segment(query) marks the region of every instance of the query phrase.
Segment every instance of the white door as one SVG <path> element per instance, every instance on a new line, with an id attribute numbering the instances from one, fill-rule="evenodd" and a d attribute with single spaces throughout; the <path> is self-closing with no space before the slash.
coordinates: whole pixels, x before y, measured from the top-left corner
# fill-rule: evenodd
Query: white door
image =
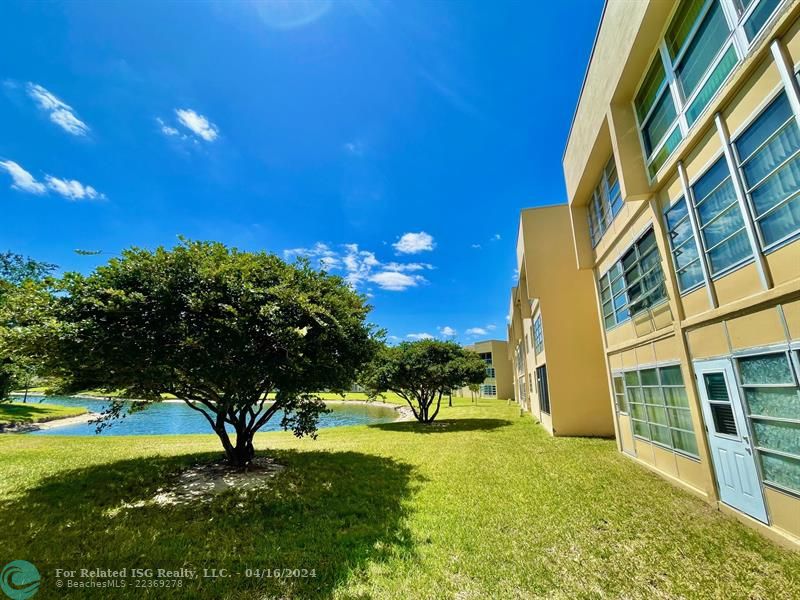
<path id="1" fill-rule="evenodd" d="M 731 360 L 713 360 L 694 363 L 713 463 L 721 501 L 767 524 L 768 520 L 758 473 Z"/>

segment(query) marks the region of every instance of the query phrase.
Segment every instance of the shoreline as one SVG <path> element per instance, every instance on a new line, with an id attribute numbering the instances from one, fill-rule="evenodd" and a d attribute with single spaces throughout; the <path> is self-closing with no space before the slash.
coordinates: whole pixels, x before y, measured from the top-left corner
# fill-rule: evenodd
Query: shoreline
<path id="1" fill-rule="evenodd" d="M 91 420 L 100 416 L 100 413 L 88 412 L 83 414 L 74 416 L 54 419 L 36 423 L 21 423 L 9 426 L 0 426 L 0 434 L 13 433 L 27 433 L 35 431 L 46 430 L 62 426 L 87 423 Z"/>

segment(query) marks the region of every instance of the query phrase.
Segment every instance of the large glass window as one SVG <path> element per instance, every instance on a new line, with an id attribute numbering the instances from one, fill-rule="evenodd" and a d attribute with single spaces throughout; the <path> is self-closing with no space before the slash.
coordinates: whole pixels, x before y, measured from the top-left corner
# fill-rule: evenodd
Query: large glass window
<path id="1" fill-rule="evenodd" d="M 721 157 L 707 172 L 694 183 L 692 189 L 705 251 L 708 258 L 709 268 L 712 275 L 719 274 L 750 258 L 752 251 L 745 227 L 744 219 L 738 203 L 734 187 L 725 158 Z"/>
<path id="2" fill-rule="evenodd" d="M 590 233 L 593 244 L 597 244 L 605 231 L 621 209 L 622 205 L 621 193 L 613 154 L 603 171 L 601 180 L 593 193 L 589 208 L 589 217 Z"/>
<path id="3" fill-rule="evenodd" d="M 496 385 L 488 384 L 484 384 L 480 386 L 480 395 L 483 396 L 495 397 L 497 394 Z"/>
<path id="4" fill-rule="evenodd" d="M 761 0 L 760 2 L 752 0 L 733 0 L 741 21 L 743 22 L 743 29 L 749 42 L 754 39 L 774 12 L 777 7 L 781 4 L 781 0 Z"/>
<path id="5" fill-rule="evenodd" d="M 667 80 L 666 73 L 661 58 L 657 55 L 652 63 L 636 97 L 634 103 L 639 123 L 646 156 L 652 160 L 658 156 L 664 146 L 673 145 L 673 150 L 682 137 L 678 128 L 677 113 Z M 651 177 L 661 165 L 654 168 L 651 163 L 650 171 Z"/>
<path id="6" fill-rule="evenodd" d="M 532 327 L 533 327 L 533 334 L 535 353 L 538 354 L 543 351 L 543 330 L 542 325 L 541 314 L 534 319 Z"/>
<path id="7" fill-rule="evenodd" d="M 667 29 L 662 43 L 634 99 L 634 104 L 650 176 L 654 176 L 677 146 L 689 127 L 695 123 L 742 58 L 734 42 L 737 32 L 743 32 L 749 41 L 753 40 L 776 10 L 782 0 L 681 0 Z"/>
<path id="8" fill-rule="evenodd" d="M 628 407 L 625 395 L 625 385 L 623 375 L 613 375 L 614 396 L 615 404 L 617 411 L 622 414 L 628 414 Z"/>
<path id="9" fill-rule="evenodd" d="M 690 412 L 687 395 L 679 366 L 656 367 L 625 372 L 623 376 L 626 397 L 634 435 L 668 448 L 677 450 L 694 457 L 698 456 L 697 445 Z"/>
<path id="10" fill-rule="evenodd" d="M 750 202 L 757 224 L 762 243 L 766 248 L 800 232 L 800 131 L 786 95 L 783 91 L 734 142 Z"/>
<path id="11" fill-rule="evenodd" d="M 691 224 L 688 212 L 688 206 L 684 198 L 682 197 L 665 211 L 665 219 L 668 231 L 672 256 L 680 291 L 685 292 L 699 286 L 703 281 L 703 275 L 698 247 Z"/>
<path id="12" fill-rule="evenodd" d="M 610 328 L 629 319 L 633 316 L 648 309 L 666 298 L 666 290 L 661 262 L 653 230 L 649 229 L 623 256 L 609 271 L 600 278 L 599 286 L 605 327 Z"/>
<path id="13" fill-rule="evenodd" d="M 761 464 L 764 481 L 800 494 L 800 388 L 797 377 L 792 368 L 789 353 L 779 353 L 739 358 L 737 362 L 747 412 L 753 435 L 753 441 Z"/>

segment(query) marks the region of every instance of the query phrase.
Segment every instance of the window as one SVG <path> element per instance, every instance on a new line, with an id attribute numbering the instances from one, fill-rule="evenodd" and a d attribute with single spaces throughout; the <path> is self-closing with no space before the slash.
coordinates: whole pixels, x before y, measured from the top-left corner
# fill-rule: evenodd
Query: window
<path id="1" fill-rule="evenodd" d="M 493 357 L 491 352 L 485 352 L 483 353 L 479 353 L 479 355 L 489 367 L 493 365 Z"/>
<path id="2" fill-rule="evenodd" d="M 536 377 L 540 408 L 541 412 L 551 414 L 546 364 L 536 368 Z"/>
<path id="3" fill-rule="evenodd" d="M 743 29 L 748 41 L 752 42 L 781 2 L 781 0 L 761 0 L 759 3 L 752 0 L 734 0 L 734 5 L 740 18 L 743 23 Z"/>
<path id="4" fill-rule="evenodd" d="M 624 414 L 628 414 L 628 407 L 625 395 L 624 379 L 622 375 L 614 375 L 613 378 L 614 396 L 617 412 Z"/>
<path id="5" fill-rule="evenodd" d="M 606 274 L 602 276 L 599 283 L 604 323 L 607 329 L 627 320 L 632 316 L 647 310 L 667 297 L 660 257 L 652 227 L 613 265 Z"/>
<path id="6" fill-rule="evenodd" d="M 786 95 L 783 91 L 734 142 L 737 156 L 746 187 L 747 197 L 754 214 L 762 245 L 766 247 L 776 244 L 800 232 L 800 131 Z"/>
<path id="7" fill-rule="evenodd" d="M 698 452 L 687 396 L 679 365 L 627 371 L 623 375 L 626 398 L 632 423 L 634 435 L 671 449 L 696 457 Z"/>
<path id="8" fill-rule="evenodd" d="M 535 353 L 540 354 L 543 350 L 543 334 L 541 314 L 534 319 L 532 327 L 533 327 L 533 334 Z"/>
<path id="9" fill-rule="evenodd" d="M 698 248 L 689 216 L 687 203 L 682 196 L 665 213 L 665 219 L 670 241 L 671 252 L 680 291 L 685 292 L 695 288 L 703 282 L 703 275 Z"/>
<path id="10" fill-rule="evenodd" d="M 492 367 L 487 367 L 486 370 L 486 377 L 489 378 L 495 378 L 496 376 L 496 372 L 494 368 Z"/>
<path id="11" fill-rule="evenodd" d="M 489 396 L 493 397 L 497 395 L 496 385 L 485 384 L 480 386 L 480 396 Z"/>
<path id="12" fill-rule="evenodd" d="M 650 67 L 642 85 L 635 99 L 634 103 L 646 156 L 648 157 L 648 168 L 652 178 L 683 137 L 678 125 L 677 114 L 673 98 L 670 91 L 661 57 L 657 55 Z"/>
<path id="13" fill-rule="evenodd" d="M 781 3 L 781 0 L 681 0 L 657 53 L 634 99 L 634 106 L 650 176 L 654 177 L 691 126 L 695 123 L 747 51 L 743 41 L 739 50 L 734 40 L 742 34 L 751 43 Z"/>
<path id="14" fill-rule="evenodd" d="M 752 250 L 748 239 L 743 216 L 738 203 L 734 187 L 726 161 L 722 156 L 707 172 L 694 183 L 692 190 L 705 252 L 708 258 L 709 267 L 712 276 L 720 274 L 738 265 L 752 257 Z"/>
<path id="15" fill-rule="evenodd" d="M 746 410 L 753 436 L 753 442 L 760 461 L 765 482 L 800 494 L 800 387 L 790 361 L 790 353 L 778 353 L 739 358 L 737 362 Z"/>
<path id="16" fill-rule="evenodd" d="M 524 370 L 524 354 L 522 346 L 519 343 L 515 348 L 515 358 L 516 366 L 518 373 L 522 373 Z"/>
<path id="17" fill-rule="evenodd" d="M 600 182 L 593 193 L 588 210 L 590 234 L 593 245 L 597 244 L 622 207 L 622 199 L 613 154 L 603 171 Z"/>
<path id="18" fill-rule="evenodd" d="M 521 404 L 525 404 L 527 400 L 526 395 L 527 390 L 526 389 L 525 377 L 521 375 L 518 379 L 517 389 L 518 395 L 518 402 Z"/>

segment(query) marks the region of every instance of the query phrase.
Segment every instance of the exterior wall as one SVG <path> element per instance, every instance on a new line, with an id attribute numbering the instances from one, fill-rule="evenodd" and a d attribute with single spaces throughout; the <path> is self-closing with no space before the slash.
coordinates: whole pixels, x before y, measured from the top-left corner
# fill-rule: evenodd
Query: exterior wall
<path id="1" fill-rule="evenodd" d="M 800 494 L 768 481 L 762 467 L 757 468 L 768 517 L 765 525 L 722 502 L 696 373 L 707 360 L 721 360 L 736 372 L 732 393 L 745 394 L 737 361 L 758 353 L 785 353 L 800 372 L 800 230 L 773 248 L 760 241 L 740 172 L 728 168 L 754 256 L 712 277 L 707 268 L 699 285 L 681 293 L 664 212 L 682 198 L 695 203 L 691 188 L 719 158 L 730 164 L 738 159 L 728 140 L 735 140 L 778 95 L 785 92 L 800 125 L 800 87 L 792 77 L 800 68 L 800 3 L 784 2 L 749 47 L 739 46 L 745 53 L 692 126 L 681 122 L 683 138 L 655 174 L 649 174 L 632 102 L 678 2 L 608 0 L 564 155 L 564 168 L 576 265 L 598 280 L 629 250 L 643 232 L 653 227 L 667 298 L 615 327 L 600 327 L 604 353 L 604 376 L 613 395 L 615 376 L 651 367 L 680 366 L 697 446 L 695 454 L 672 449 L 634 434 L 630 407 L 613 411 L 619 450 L 673 482 L 712 502 L 778 541 L 791 546 L 800 543 Z M 623 205 L 599 240 L 593 245 L 587 223 L 592 193 L 611 155 L 616 167 Z M 603 323 L 602 301 L 598 290 L 592 297 L 593 309 Z M 748 438 L 755 439 L 750 418 L 746 417 Z M 697 242 L 701 230 L 692 222 Z M 753 441 L 752 453 L 760 452 Z"/>
<path id="2" fill-rule="evenodd" d="M 614 432 L 597 314 L 594 305 L 594 282 L 591 272 L 576 269 L 572 248 L 563 241 L 569 238 L 571 230 L 569 210 L 566 205 L 523 210 L 521 216 L 518 243 L 519 285 L 513 289 L 515 296 L 510 317 L 510 346 L 522 352 L 515 390 L 517 400 L 553 435 L 611 436 Z M 550 412 L 543 411 L 537 383 L 537 369 L 546 367 Z M 540 318 L 544 337 L 541 351 L 536 352 L 533 325 Z M 576 368 L 581 370 L 581 377 L 575 377 Z"/>
<path id="3" fill-rule="evenodd" d="M 466 348 L 478 353 L 492 353 L 492 366 L 495 370 L 495 377 L 487 376 L 483 384 L 496 386 L 496 395 L 488 395 L 478 392 L 475 397 L 486 398 L 509 399 L 514 397 L 511 363 L 509 359 L 507 342 L 503 340 L 485 340 L 466 346 Z M 453 391 L 459 397 L 471 398 L 473 393 L 467 386 Z"/>

